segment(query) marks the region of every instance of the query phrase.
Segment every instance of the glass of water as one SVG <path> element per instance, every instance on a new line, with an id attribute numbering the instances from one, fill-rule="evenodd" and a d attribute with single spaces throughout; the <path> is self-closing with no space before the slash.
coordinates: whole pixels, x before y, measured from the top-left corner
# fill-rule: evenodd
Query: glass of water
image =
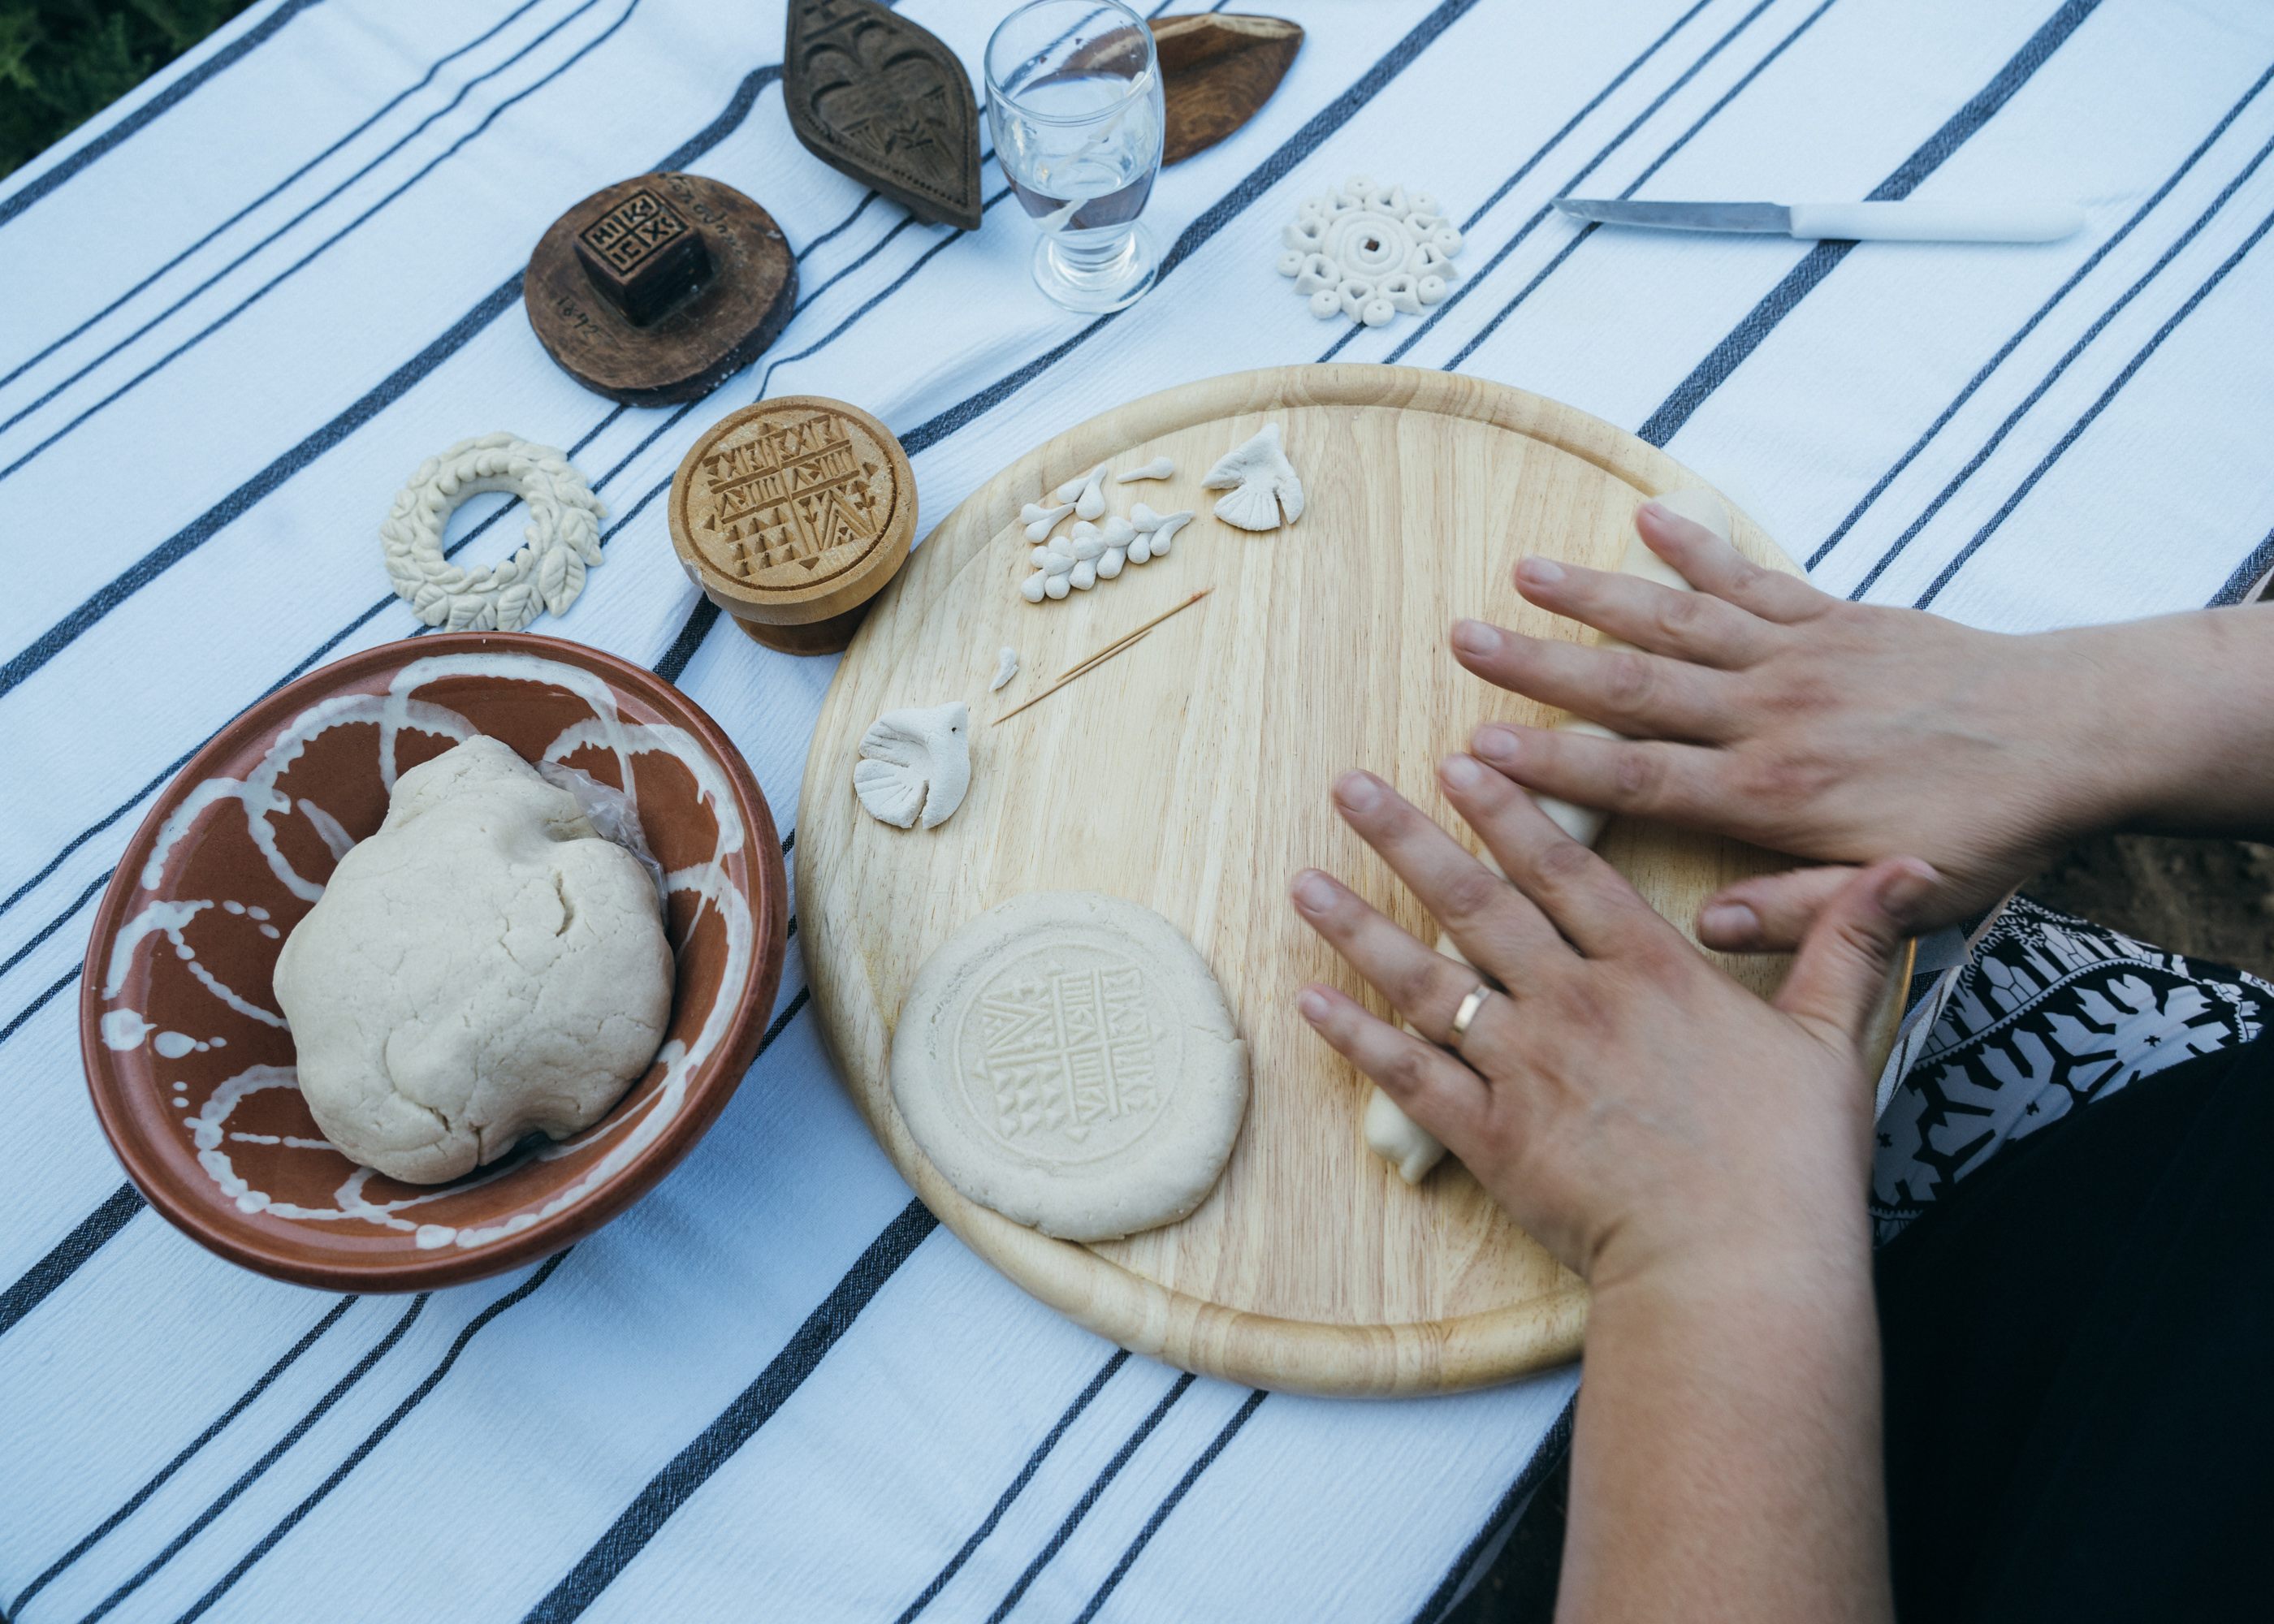
<path id="1" fill-rule="evenodd" d="M 1099 312 L 1126 308 L 1150 287 L 1158 267 L 1155 244 L 1140 221 L 1162 160 L 1164 99 L 1152 34 L 1135 12 L 1116 0 L 1032 0 L 1007 16 L 989 41 L 985 59 L 990 121 L 997 158 L 1022 205 L 1042 229 L 1032 263 L 1035 279 L 1046 295 L 1071 311 Z"/>

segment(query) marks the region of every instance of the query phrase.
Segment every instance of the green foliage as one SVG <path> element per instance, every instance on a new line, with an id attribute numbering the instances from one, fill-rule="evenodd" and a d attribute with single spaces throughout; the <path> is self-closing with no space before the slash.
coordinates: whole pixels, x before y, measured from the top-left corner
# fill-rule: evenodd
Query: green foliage
<path id="1" fill-rule="evenodd" d="M 14 170 L 245 8 L 250 0 L 0 0 L 0 175 Z"/>

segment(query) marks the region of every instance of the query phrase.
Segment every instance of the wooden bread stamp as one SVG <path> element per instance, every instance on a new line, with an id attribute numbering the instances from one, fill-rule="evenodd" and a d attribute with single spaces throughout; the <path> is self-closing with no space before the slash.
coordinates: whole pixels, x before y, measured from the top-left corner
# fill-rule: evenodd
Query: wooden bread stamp
<path id="1" fill-rule="evenodd" d="M 729 185 L 704 177 L 661 171 L 612 185 L 575 205 L 549 228 L 531 259 L 524 279 L 524 303 L 532 327 L 552 357 L 585 387 L 627 404 L 648 405 L 700 398 L 770 345 L 795 306 L 796 262 L 778 225 L 762 207 Z"/>
<path id="2" fill-rule="evenodd" d="M 925 221 L 976 230 L 983 214 L 977 107 L 968 77 L 956 56 L 937 36 L 872 0 L 791 0 L 784 57 L 784 96 L 791 127 L 802 143 L 825 162 L 883 193 Z"/>
<path id="3" fill-rule="evenodd" d="M 899 442 L 877 418 L 845 402 L 816 396 L 792 396 L 753 404 L 720 418 L 689 448 L 674 477 L 667 517 L 674 549 L 697 587 L 756 640 L 780 651 L 804 654 L 833 653 L 847 647 L 872 599 L 907 559 L 915 530 L 917 505 L 914 472 Z"/>

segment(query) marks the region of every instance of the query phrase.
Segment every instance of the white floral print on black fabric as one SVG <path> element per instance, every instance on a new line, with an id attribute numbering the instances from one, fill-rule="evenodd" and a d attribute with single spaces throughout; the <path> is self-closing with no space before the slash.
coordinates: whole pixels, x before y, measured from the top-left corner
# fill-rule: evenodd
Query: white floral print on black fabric
<path id="1" fill-rule="evenodd" d="M 1927 1041 L 1879 1120 L 1871 1203 L 1878 1241 L 1884 1244 L 2000 1150 L 2086 1105 L 2188 1060 L 2246 1043 L 2256 1036 L 2274 1000 L 2274 986 L 2243 973 L 2189 959 L 2016 897 L 1984 934 L 1970 962 L 1960 971 Z"/>

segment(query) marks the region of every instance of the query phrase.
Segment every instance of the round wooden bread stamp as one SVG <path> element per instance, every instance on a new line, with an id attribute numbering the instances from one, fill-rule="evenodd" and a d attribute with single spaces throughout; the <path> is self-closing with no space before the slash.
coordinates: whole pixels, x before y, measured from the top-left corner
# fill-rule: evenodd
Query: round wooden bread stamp
<path id="1" fill-rule="evenodd" d="M 592 195 L 563 214 L 540 239 L 524 274 L 524 304 L 533 329 L 553 360 L 585 387 L 629 405 L 648 405 L 700 398 L 770 345 L 795 307 L 796 260 L 774 219 L 753 199 L 723 183 L 696 175 L 661 171 L 617 184 Z"/>
<path id="2" fill-rule="evenodd" d="M 822 396 L 792 396 L 763 402 L 729 414 L 710 428 L 687 453 L 674 477 L 667 519 L 675 551 L 698 589 L 764 646 L 796 654 L 831 653 L 846 648 L 873 597 L 890 581 L 907 557 L 915 530 L 918 500 L 912 467 L 898 441 L 879 420 L 856 407 Z"/>

